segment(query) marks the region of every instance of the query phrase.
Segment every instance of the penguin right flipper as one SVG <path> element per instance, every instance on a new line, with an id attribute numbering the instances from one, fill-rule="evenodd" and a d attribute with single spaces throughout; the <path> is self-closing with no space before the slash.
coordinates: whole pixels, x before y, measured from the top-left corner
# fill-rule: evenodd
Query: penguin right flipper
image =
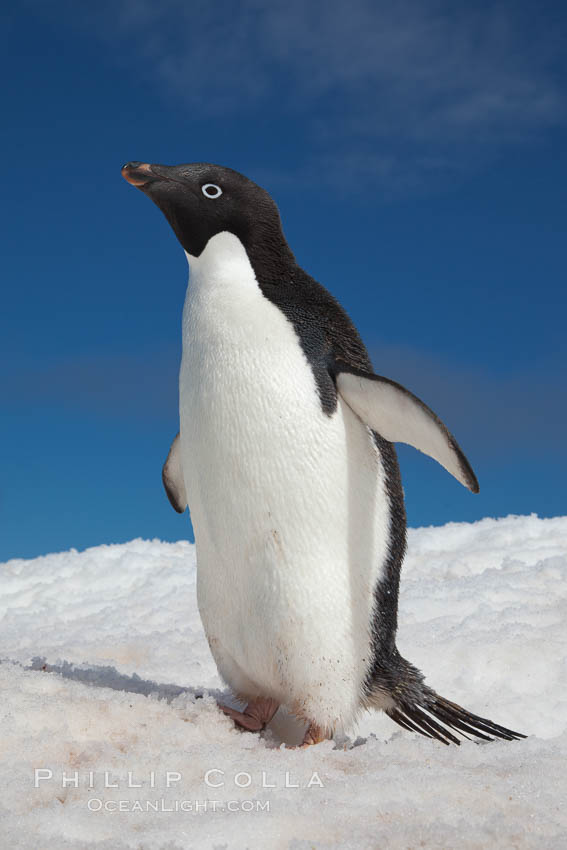
<path id="1" fill-rule="evenodd" d="M 180 434 L 178 433 L 172 443 L 166 460 L 162 470 L 162 479 L 167 496 L 173 508 L 179 513 L 183 513 L 187 506 L 187 500 L 181 460 L 180 441 Z"/>
<path id="2" fill-rule="evenodd" d="M 390 379 L 337 363 L 336 368 L 336 386 L 341 397 L 363 422 L 389 442 L 404 442 L 433 458 L 461 483 L 474 493 L 479 491 L 478 481 L 467 459 L 453 436 L 435 413 L 423 402 L 406 388 Z"/>

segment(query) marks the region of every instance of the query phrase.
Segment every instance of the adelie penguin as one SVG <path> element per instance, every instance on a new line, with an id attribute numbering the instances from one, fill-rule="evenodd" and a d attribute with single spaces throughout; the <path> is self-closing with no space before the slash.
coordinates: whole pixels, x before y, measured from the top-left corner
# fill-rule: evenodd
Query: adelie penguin
<path id="1" fill-rule="evenodd" d="M 246 706 L 241 712 L 224 707 L 238 725 L 254 732 L 263 728 L 282 704 L 308 725 L 303 744 L 314 744 L 349 728 L 365 708 L 381 709 L 401 726 L 446 743 L 459 743 L 458 735 L 482 739 L 525 737 L 447 701 L 424 683 L 423 675 L 399 654 L 396 641 L 399 576 L 406 547 L 406 516 L 394 442 L 406 442 L 435 459 L 475 494 L 479 483 L 458 444 L 437 415 L 400 384 L 375 374 L 360 335 L 339 303 L 297 264 L 283 233 L 277 206 L 267 192 L 233 169 L 202 163 L 169 166 L 130 162 L 121 171 L 127 181 L 141 189 L 164 213 L 187 256 L 190 272 L 182 323 L 183 351 L 180 375 L 180 427 L 163 468 L 163 481 L 172 506 L 181 513 L 189 505 L 196 540 L 198 605 L 209 645 L 221 676 Z"/>

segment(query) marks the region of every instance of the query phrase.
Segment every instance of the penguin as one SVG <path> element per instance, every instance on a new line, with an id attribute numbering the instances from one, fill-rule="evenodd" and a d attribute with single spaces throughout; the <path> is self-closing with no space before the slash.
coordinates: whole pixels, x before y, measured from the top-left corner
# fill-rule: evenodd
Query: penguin
<path id="1" fill-rule="evenodd" d="M 365 709 L 380 709 L 400 726 L 447 744 L 460 744 L 460 738 L 516 740 L 525 736 L 470 712 L 426 686 L 422 673 L 398 653 L 396 642 L 399 580 L 406 547 L 406 516 L 395 442 L 405 442 L 431 457 L 474 494 L 480 490 L 475 474 L 454 436 L 427 405 L 399 383 L 376 374 L 357 329 L 337 300 L 298 265 L 285 237 L 276 203 L 264 189 L 231 168 L 205 163 L 170 166 L 129 161 L 122 169 L 122 176 L 151 199 L 164 214 L 187 256 L 189 279 L 182 320 L 182 357 L 179 380 L 180 427 L 163 467 L 163 481 L 170 503 L 181 514 L 189 505 L 197 552 L 197 599 L 204 630 L 220 675 L 245 708 L 220 707 L 244 730 L 261 731 L 282 705 L 305 724 L 304 747 L 346 733 Z"/>

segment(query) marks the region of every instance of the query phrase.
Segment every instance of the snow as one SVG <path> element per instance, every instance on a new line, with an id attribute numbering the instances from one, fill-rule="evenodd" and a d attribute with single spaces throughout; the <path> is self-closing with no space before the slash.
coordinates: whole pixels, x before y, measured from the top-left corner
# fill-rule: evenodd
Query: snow
<path id="1" fill-rule="evenodd" d="M 413 530 L 402 580 L 399 639 L 400 651 L 427 674 L 427 681 L 443 695 L 480 714 L 529 735 L 527 741 L 445 746 L 400 729 L 383 715 L 367 714 L 348 739 L 301 750 L 283 746 L 298 740 L 302 730 L 289 718 L 277 717 L 262 737 L 237 731 L 216 706 L 215 697 L 227 699 L 207 647 L 195 603 L 195 549 L 187 542 L 138 541 L 49 555 L 29 561 L 15 560 L 0 565 L 0 629 L 2 706 L 0 736 L 0 846 L 50 850 L 68 848 L 278 848 L 556 848 L 567 845 L 566 781 L 567 735 L 567 519 L 528 516 Z"/>

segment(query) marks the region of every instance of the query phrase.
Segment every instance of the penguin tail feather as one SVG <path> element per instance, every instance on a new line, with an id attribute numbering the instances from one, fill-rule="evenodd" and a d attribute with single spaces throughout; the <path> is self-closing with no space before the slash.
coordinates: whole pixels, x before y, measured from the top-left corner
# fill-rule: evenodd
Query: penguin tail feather
<path id="1" fill-rule="evenodd" d="M 424 705 L 415 704 L 411 705 L 401 701 L 385 711 L 389 717 L 402 727 L 440 741 L 445 744 L 452 744 L 460 745 L 460 740 L 451 730 L 455 731 L 466 739 L 476 739 L 492 741 L 496 738 L 507 740 L 515 740 L 525 738 L 524 734 L 516 732 L 472 713 L 455 703 L 446 699 L 431 690 L 431 696 Z"/>
<path id="2" fill-rule="evenodd" d="M 389 717 L 400 726 L 446 744 L 460 745 L 459 737 L 470 740 L 492 741 L 496 739 L 515 740 L 526 738 L 524 734 L 516 732 L 470 712 L 459 705 L 441 696 L 424 684 L 422 674 L 404 659 L 398 657 L 401 664 L 398 670 L 402 675 L 394 683 L 389 675 L 389 688 L 380 675 L 381 682 L 374 682 L 373 692 L 369 701 L 376 707 L 382 708 Z"/>

